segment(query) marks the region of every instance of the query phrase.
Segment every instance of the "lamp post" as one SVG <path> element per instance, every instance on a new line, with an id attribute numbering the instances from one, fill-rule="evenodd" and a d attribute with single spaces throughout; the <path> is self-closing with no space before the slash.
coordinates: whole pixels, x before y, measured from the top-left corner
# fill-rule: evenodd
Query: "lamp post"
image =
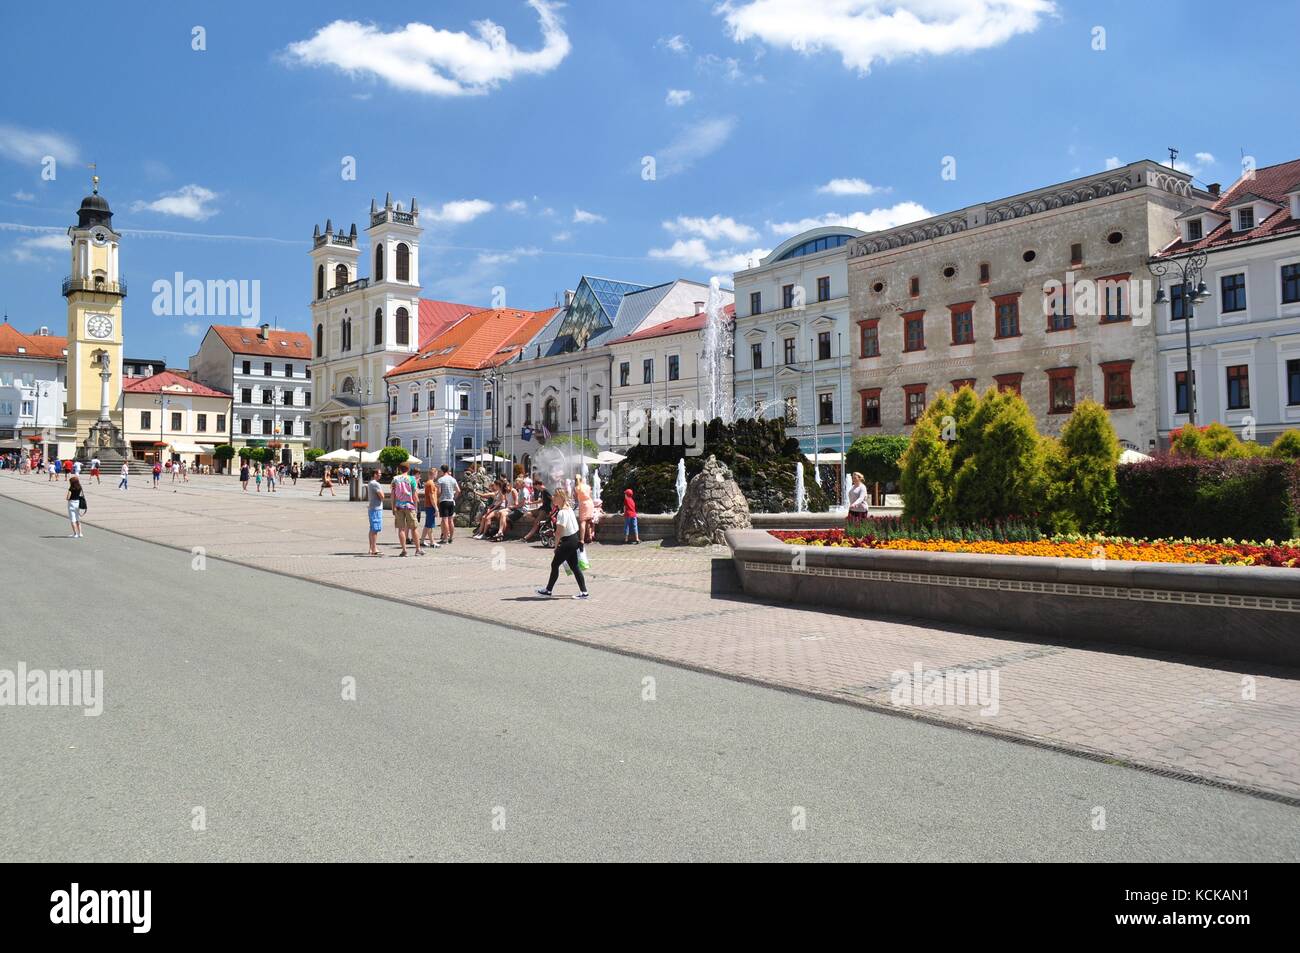
<path id="1" fill-rule="evenodd" d="M 153 400 L 154 404 L 160 406 L 160 438 L 158 443 L 157 462 L 162 463 L 162 448 L 166 446 L 164 434 L 164 426 L 167 410 L 171 403 L 171 399 L 161 395 Z"/>
<path id="2" fill-rule="evenodd" d="M 1188 422 L 1196 426 L 1195 378 L 1192 363 L 1190 328 L 1194 313 L 1194 305 L 1207 299 L 1209 294 L 1201 277 L 1208 258 L 1207 252 L 1198 250 L 1185 258 L 1162 258 L 1154 256 L 1147 260 L 1148 271 L 1157 279 L 1176 274 L 1179 280 L 1174 283 L 1181 287 L 1184 314 L 1182 318 L 1184 331 Z M 1162 283 L 1154 300 L 1154 305 L 1170 302 Z M 1177 408 L 1175 392 L 1175 413 Z"/>
<path id="3" fill-rule="evenodd" d="M 434 398 L 436 391 L 436 378 L 424 381 L 426 426 L 425 464 L 432 472 L 433 464 L 432 459 L 431 428 Z"/>

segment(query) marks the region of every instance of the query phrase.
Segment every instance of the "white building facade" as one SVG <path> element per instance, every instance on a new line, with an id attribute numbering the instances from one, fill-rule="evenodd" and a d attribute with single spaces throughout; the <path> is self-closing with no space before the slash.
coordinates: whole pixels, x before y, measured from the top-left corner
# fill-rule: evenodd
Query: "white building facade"
<path id="1" fill-rule="evenodd" d="M 7 323 L 0 325 L 0 450 L 14 450 L 32 444 L 25 438 L 42 435 L 52 442 L 57 429 L 63 426 L 66 400 L 66 338 L 50 335 L 48 328 L 43 327 L 31 335 L 24 334 Z"/>
<path id="2" fill-rule="evenodd" d="M 788 238 L 756 266 L 734 274 L 735 298 L 734 391 L 739 417 L 786 418 L 788 435 L 797 438 L 804 453 L 842 452 L 853 439 L 852 378 L 853 363 L 848 270 L 849 242 L 866 233 L 846 227 L 819 227 Z"/>

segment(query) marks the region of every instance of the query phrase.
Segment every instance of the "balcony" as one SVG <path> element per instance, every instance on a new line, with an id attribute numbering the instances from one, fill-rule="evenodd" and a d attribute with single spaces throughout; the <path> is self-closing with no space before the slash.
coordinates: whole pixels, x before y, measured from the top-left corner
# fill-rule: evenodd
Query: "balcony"
<path id="1" fill-rule="evenodd" d="M 356 246 L 356 238 L 350 234 L 341 232 L 335 233 L 331 232 L 323 235 L 314 236 L 313 247 L 318 248 L 327 244 L 342 246 L 351 248 Z"/>
<path id="2" fill-rule="evenodd" d="M 98 278 L 78 278 L 71 276 L 66 276 L 62 284 L 62 294 L 66 297 L 76 291 L 84 291 L 114 295 L 125 297 L 127 293 L 127 284 L 123 278 L 116 282 L 111 282 Z"/>
<path id="3" fill-rule="evenodd" d="M 417 224 L 416 214 L 408 211 L 401 211 L 391 208 L 385 208 L 379 210 L 371 215 L 371 227 L 389 222 L 413 226 Z"/>
<path id="4" fill-rule="evenodd" d="M 344 285 L 333 288 L 326 291 L 325 296 L 326 300 L 358 290 L 368 287 L 370 280 L 369 278 L 360 278 Z"/>

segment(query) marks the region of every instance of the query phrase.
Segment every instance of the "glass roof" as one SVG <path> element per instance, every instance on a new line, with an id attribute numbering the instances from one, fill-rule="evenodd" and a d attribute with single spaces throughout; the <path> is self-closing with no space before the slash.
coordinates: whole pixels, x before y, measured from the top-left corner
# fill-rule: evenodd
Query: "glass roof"
<path id="1" fill-rule="evenodd" d="M 819 237 L 803 243 L 784 253 L 778 260 L 780 261 L 815 253 L 841 246 L 850 240 L 853 236 L 846 234 L 836 234 Z"/>

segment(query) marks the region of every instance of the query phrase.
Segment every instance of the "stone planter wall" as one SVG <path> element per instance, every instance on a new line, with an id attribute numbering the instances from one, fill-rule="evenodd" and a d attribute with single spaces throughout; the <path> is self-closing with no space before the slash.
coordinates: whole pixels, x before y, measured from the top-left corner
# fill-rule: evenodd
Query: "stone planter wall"
<path id="1" fill-rule="evenodd" d="M 728 532 L 727 539 L 745 593 L 758 598 L 875 615 L 900 615 L 946 623 L 1009 630 L 1036 640 L 1102 642 L 1144 650 L 1189 654 L 1300 668 L 1300 570 L 1278 568 L 1159 564 L 1029 557 L 907 552 L 786 545 L 759 529 Z"/>

